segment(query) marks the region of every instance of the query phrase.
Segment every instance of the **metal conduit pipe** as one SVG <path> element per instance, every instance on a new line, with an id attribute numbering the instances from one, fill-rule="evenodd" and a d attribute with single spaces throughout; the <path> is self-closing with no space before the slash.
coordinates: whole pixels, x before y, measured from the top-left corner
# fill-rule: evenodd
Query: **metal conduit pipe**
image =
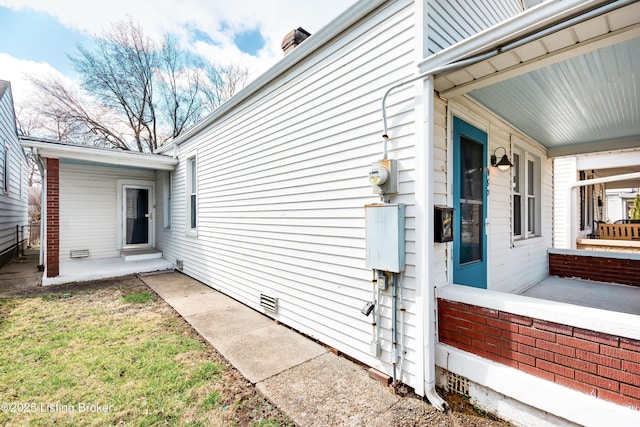
<path id="1" fill-rule="evenodd" d="M 373 272 L 372 285 L 373 310 L 374 310 L 372 318 L 372 340 L 371 345 L 377 349 L 378 348 L 379 338 L 379 330 L 380 312 L 379 307 L 380 291 L 377 280 L 377 272 L 374 268 Z M 375 355 L 377 357 L 379 356 L 376 349 Z"/>
<path id="2" fill-rule="evenodd" d="M 398 347 L 397 336 L 397 286 L 396 273 L 392 273 L 391 283 L 392 287 L 392 317 L 391 321 L 392 327 L 392 354 L 393 376 L 393 383 L 394 388 L 397 384 Z"/>
<path id="3" fill-rule="evenodd" d="M 380 356 L 381 329 L 380 323 L 381 319 L 380 301 L 381 297 L 381 290 L 376 276 L 376 281 L 375 288 L 376 292 L 375 299 L 375 312 L 374 312 L 376 328 L 375 333 L 375 350 L 376 358 Z"/>
<path id="4" fill-rule="evenodd" d="M 405 310 L 403 304 L 403 290 L 402 286 L 404 277 L 404 271 L 399 273 L 398 285 L 399 301 L 398 303 L 400 312 L 399 339 L 399 360 L 398 364 L 399 382 L 402 382 L 403 376 L 404 355 L 405 351 L 404 344 L 404 318 Z"/>

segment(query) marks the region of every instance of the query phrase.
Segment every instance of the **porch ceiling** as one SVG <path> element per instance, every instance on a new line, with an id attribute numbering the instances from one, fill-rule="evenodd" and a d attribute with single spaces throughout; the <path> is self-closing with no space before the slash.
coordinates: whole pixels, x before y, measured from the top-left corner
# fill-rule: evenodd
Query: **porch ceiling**
<path id="1" fill-rule="evenodd" d="M 603 151 L 640 146 L 640 1 L 557 31 L 464 68 L 435 76 L 435 88 L 445 99 L 466 95 L 500 116 L 520 130 L 549 149 L 549 156 L 554 156 Z"/>

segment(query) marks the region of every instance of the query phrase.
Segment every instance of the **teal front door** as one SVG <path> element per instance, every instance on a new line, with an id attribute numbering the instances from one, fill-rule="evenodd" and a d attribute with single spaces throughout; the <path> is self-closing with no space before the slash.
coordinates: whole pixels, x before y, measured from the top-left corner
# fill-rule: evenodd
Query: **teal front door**
<path id="1" fill-rule="evenodd" d="M 486 163 L 487 153 L 487 134 L 479 129 L 454 116 L 453 127 L 453 172 L 454 214 L 453 269 L 453 283 L 487 289 L 486 235 L 485 230 L 487 211 L 487 167 Z"/>

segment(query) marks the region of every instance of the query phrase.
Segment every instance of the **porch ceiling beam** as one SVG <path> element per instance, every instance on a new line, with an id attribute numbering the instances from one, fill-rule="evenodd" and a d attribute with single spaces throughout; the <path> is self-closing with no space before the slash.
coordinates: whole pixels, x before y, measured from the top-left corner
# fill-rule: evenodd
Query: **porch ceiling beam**
<path id="1" fill-rule="evenodd" d="M 637 24 L 581 42 L 513 66 L 504 70 L 499 70 L 491 74 L 454 87 L 450 89 L 439 92 L 440 96 L 448 99 L 485 87 L 558 63 L 580 56 L 593 51 L 640 37 L 640 24 Z M 485 61 L 490 62 L 491 58 Z M 438 76 L 439 79 L 444 76 Z M 530 43 L 538 43 L 536 41 Z"/>
<path id="2" fill-rule="evenodd" d="M 616 153 L 609 153 L 605 156 L 593 156 L 579 157 L 577 160 L 577 170 L 593 170 L 628 167 L 637 166 L 640 170 L 640 151 L 632 152 L 627 152 L 623 151 Z M 640 144 L 636 140 L 636 147 L 640 147 Z M 600 144 L 601 150 L 602 148 L 602 144 Z"/>
<path id="3" fill-rule="evenodd" d="M 570 184 L 570 188 L 585 186 L 607 183 L 637 179 L 640 179 L 640 172 L 636 172 L 634 173 L 630 173 L 618 175 L 592 179 L 576 181 L 576 182 Z"/>
<path id="4" fill-rule="evenodd" d="M 605 151 L 611 151 L 628 149 L 632 149 L 640 147 L 640 139 L 635 138 L 627 140 L 597 142 L 554 147 L 548 148 L 548 153 L 549 157 L 558 157 L 575 155 L 593 153 Z M 586 167 L 582 169 L 597 169 L 603 166 L 597 167 Z"/>

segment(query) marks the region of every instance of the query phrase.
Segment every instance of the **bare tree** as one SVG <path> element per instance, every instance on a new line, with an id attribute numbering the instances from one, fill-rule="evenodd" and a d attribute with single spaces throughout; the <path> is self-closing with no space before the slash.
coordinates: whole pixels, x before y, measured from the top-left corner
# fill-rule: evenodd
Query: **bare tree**
<path id="1" fill-rule="evenodd" d="M 92 51 L 78 45 L 79 55 L 70 57 L 74 67 L 82 77 L 82 85 L 103 107 L 118 111 L 124 115 L 132 131 L 137 150 L 141 152 L 153 152 L 157 147 L 156 119 L 153 101 L 153 72 L 157 65 L 156 48 L 151 40 L 145 36 L 139 26 L 130 21 L 115 24 L 110 32 L 104 34 L 96 39 L 96 49 Z"/>
<path id="2" fill-rule="evenodd" d="M 79 45 L 77 55 L 69 57 L 75 69 L 81 76 L 81 89 L 73 89 L 55 77 L 30 78 L 42 97 L 36 104 L 39 114 L 47 118 L 47 126 L 37 129 L 46 131 L 47 137 L 86 144 L 101 145 L 119 149 L 153 153 L 163 141 L 179 135 L 234 94 L 246 81 L 248 73 L 246 67 L 235 65 L 224 67 L 215 66 L 199 56 L 181 47 L 175 39 L 166 35 L 161 43 L 156 43 L 144 34 L 140 26 L 131 21 L 116 23 L 111 29 L 96 38 L 95 48 L 91 49 Z"/>
<path id="3" fill-rule="evenodd" d="M 206 80 L 202 87 L 205 99 L 205 110 L 212 111 L 218 107 L 226 100 L 233 96 L 237 90 L 245 85 L 248 77 L 248 71 L 247 67 L 237 64 L 233 64 L 226 67 L 217 67 L 211 64 L 205 64 L 202 68 Z"/>
<path id="4" fill-rule="evenodd" d="M 176 138 L 185 128 L 194 123 L 201 117 L 203 110 L 201 95 L 203 84 L 200 70 L 202 66 L 200 60 L 179 47 L 176 40 L 167 34 L 161 49 L 159 77 L 162 83 L 161 91 L 167 117 L 167 121 L 171 126 L 170 138 Z"/>
<path id="5" fill-rule="evenodd" d="M 126 150 L 132 149 L 127 142 L 128 136 L 121 120 L 110 110 L 99 105 L 91 100 L 81 96 L 77 91 L 69 87 L 59 78 L 52 75 L 42 78 L 30 77 L 29 80 L 41 96 L 34 103 L 34 109 L 42 119 L 39 126 L 47 130 L 47 136 L 57 140 L 75 142 L 83 144 L 105 146 Z"/>

